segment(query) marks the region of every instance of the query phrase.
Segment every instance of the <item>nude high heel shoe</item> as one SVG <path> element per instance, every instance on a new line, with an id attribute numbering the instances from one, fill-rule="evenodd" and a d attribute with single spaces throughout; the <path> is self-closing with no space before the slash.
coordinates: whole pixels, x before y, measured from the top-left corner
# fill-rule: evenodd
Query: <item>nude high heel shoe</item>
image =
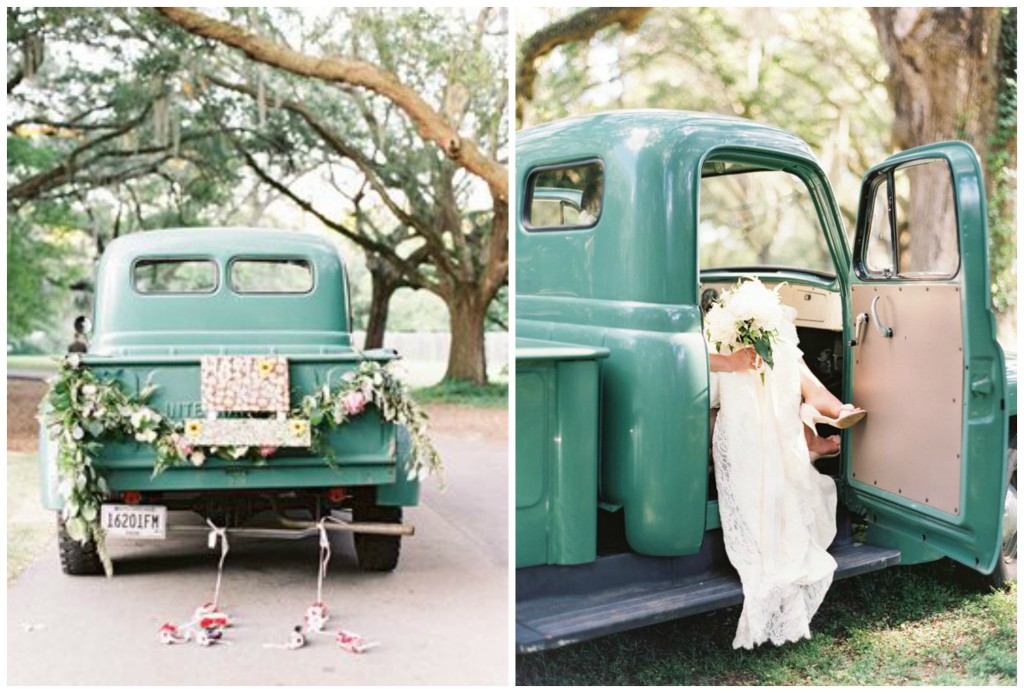
<path id="1" fill-rule="evenodd" d="M 841 429 L 849 428 L 858 423 L 868 414 L 865 410 L 849 405 L 842 406 L 851 408 L 841 410 L 840 415 L 835 418 L 827 417 L 822 414 L 813 406 L 803 401 L 800 407 L 800 420 L 813 430 L 816 423 L 823 423 Z"/>
<path id="2" fill-rule="evenodd" d="M 817 418 L 825 418 L 811 405 L 802 402 L 800 409 L 799 416 L 802 422 L 809 430 L 811 435 L 817 438 L 818 436 L 815 424 Z M 836 458 L 841 452 L 841 447 L 837 447 L 836 451 L 829 453 L 820 453 L 813 451 L 808 447 L 809 460 L 812 464 L 818 460 Z M 838 438 L 838 436 L 832 436 L 829 438 Z"/>

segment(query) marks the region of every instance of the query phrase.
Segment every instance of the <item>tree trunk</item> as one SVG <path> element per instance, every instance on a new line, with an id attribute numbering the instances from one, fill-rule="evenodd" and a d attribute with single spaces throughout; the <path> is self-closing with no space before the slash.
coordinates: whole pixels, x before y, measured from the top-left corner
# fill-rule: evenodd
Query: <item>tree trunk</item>
<path id="1" fill-rule="evenodd" d="M 484 330 L 488 301 L 481 299 L 475 287 L 470 285 L 457 285 L 447 303 L 449 312 L 451 337 L 451 346 L 445 379 L 470 381 L 481 385 L 487 383 Z"/>
<path id="2" fill-rule="evenodd" d="M 389 311 L 389 303 L 394 293 L 399 287 L 398 283 L 388 276 L 388 272 L 371 268 L 371 300 L 365 336 L 364 349 L 371 349 L 383 347 Z"/>
<path id="3" fill-rule="evenodd" d="M 956 139 L 970 141 L 985 163 L 989 153 L 989 141 L 996 129 L 998 78 L 997 64 L 1001 8 L 956 8 L 873 8 L 869 11 L 879 37 L 882 52 L 890 70 L 887 85 L 894 108 L 893 148 L 902 150 L 938 141 Z M 920 262 L 926 258 L 941 258 L 957 250 L 950 238 L 928 233 L 916 233 L 909 240 L 909 255 Z M 928 193 L 913 196 L 908 214 L 914 219 L 929 219 L 931 204 Z M 992 191 L 992 183 L 986 166 L 986 189 Z"/>

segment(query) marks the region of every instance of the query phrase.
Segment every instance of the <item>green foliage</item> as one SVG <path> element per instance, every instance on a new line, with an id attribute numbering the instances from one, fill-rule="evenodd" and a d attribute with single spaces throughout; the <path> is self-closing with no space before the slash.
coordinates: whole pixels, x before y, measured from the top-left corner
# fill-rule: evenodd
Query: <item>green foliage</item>
<path id="1" fill-rule="evenodd" d="M 199 224 L 222 216 L 212 211 L 228 201 L 238 180 L 237 167 L 220 160 L 225 148 L 217 142 L 217 129 L 185 92 L 181 72 L 187 62 L 178 34 L 153 22 L 147 14 L 131 9 L 37 8 L 8 10 L 8 56 L 12 59 L 8 75 L 19 75 L 8 93 L 8 317 L 11 337 L 17 339 L 39 329 L 50 333 L 50 344 L 63 344 L 69 336 L 68 313 L 85 313 L 91 300 L 90 276 L 99 253 L 112 238 L 146 228 Z"/>
<path id="2" fill-rule="evenodd" d="M 44 202 L 34 206 L 32 210 L 22 210 L 16 213 L 7 213 L 7 320 L 8 342 L 15 343 L 37 331 L 46 330 L 69 294 L 69 287 L 86 276 L 87 271 L 74 261 L 76 245 L 68 227 L 75 219 L 75 215 L 68 204 Z"/>
<path id="3" fill-rule="evenodd" d="M 989 198 L 988 214 L 991 243 L 990 257 L 993 305 L 997 314 L 1012 315 L 1016 312 L 1017 265 L 1016 200 L 1017 177 L 1016 172 L 1017 112 L 1017 8 L 1006 8 L 1002 18 L 998 66 L 1000 82 L 998 96 L 996 132 L 991 140 L 988 159 L 985 163 L 992 187 L 988 192 Z"/>
<path id="4" fill-rule="evenodd" d="M 730 648 L 740 609 L 732 608 L 611 636 L 550 652 L 517 658 L 517 683 L 521 685 L 962 685 L 1015 685 L 1017 676 L 1016 582 L 1006 592 L 975 593 L 957 585 L 952 564 L 942 562 L 910 567 L 900 567 L 838 582 L 832 587 L 811 626 L 813 638 L 779 647 L 765 645 L 751 651 Z"/>

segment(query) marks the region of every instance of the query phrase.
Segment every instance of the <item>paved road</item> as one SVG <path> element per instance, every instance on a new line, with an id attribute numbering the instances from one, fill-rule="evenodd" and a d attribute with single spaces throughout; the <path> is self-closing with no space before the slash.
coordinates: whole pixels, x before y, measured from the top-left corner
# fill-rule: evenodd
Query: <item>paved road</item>
<path id="1" fill-rule="evenodd" d="M 221 603 L 238 624 L 225 635 L 230 644 L 203 649 L 193 645 L 162 646 L 155 632 L 163 621 L 184 621 L 195 606 L 209 599 L 215 582 L 217 553 L 208 549 L 203 535 L 170 539 L 158 545 L 141 542 L 112 544 L 118 574 L 112 579 L 63 576 L 54 544 L 8 588 L 8 684 L 296 684 L 300 685 L 437 684 L 505 684 L 509 679 L 508 572 L 508 456 L 504 444 L 437 438 L 448 472 L 449 490 L 440 494 L 432 481 L 425 484 L 420 507 L 408 510 L 405 518 L 417 526 L 416 536 L 404 539 L 399 569 L 388 575 L 358 573 L 350 536 L 335 535 L 325 597 L 334 615 L 328 625 L 347 628 L 382 644 L 363 656 L 347 654 L 325 637 L 298 651 L 265 649 L 263 643 L 282 642 L 316 596 L 317 539 L 271 542 L 233 538 L 226 564 Z"/>

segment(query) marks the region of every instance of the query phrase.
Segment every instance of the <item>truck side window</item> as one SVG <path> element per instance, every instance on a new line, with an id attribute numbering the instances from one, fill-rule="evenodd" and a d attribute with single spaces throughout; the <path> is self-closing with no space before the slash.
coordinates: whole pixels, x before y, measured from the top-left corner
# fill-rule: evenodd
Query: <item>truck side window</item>
<path id="1" fill-rule="evenodd" d="M 951 171 L 943 159 L 930 159 L 911 163 L 895 169 L 878 184 L 873 200 L 864 259 L 867 270 L 885 277 L 894 275 L 903 278 L 950 278 L 956 275 L 960 261 L 958 244 L 957 217 Z M 891 202 L 886 204 L 887 196 Z"/>
<path id="2" fill-rule="evenodd" d="M 588 228 L 594 226 L 600 218 L 603 205 L 603 169 L 600 162 L 592 161 L 575 164 L 546 167 L 535 170 L 528 178 L 525 210 L 523 216 L 525 226 L 531 231 L 568 228 Z"/>
<path id="3" fill-rule="evenodd" d="M 229 266 L 230 283 L 232 290 L 238 293 L 307 293 L 313 288 L 314 280 L 312 267 L 309 261 L 300 259 L 234 259 Z"/>
<path id="4" fill-rule="evenodd" d="M 782 170 L 758 170 L 742 164 L 714 161 L 706 165 L 700 182 L 699 219 L 700 269 L 761 266 L 789 267 L 834 273 L 819 217 L 809 190 L 798 176 Z"/>
<path id="5" fill-rule="evenodd" d="M 217 265 L 213 261 L 194 259 L 143 259 L 136 262 L 133 267 L 133 281 L 136 291 L 145 294 L 187 293 L 213 293 L 218 285 Z"/>

